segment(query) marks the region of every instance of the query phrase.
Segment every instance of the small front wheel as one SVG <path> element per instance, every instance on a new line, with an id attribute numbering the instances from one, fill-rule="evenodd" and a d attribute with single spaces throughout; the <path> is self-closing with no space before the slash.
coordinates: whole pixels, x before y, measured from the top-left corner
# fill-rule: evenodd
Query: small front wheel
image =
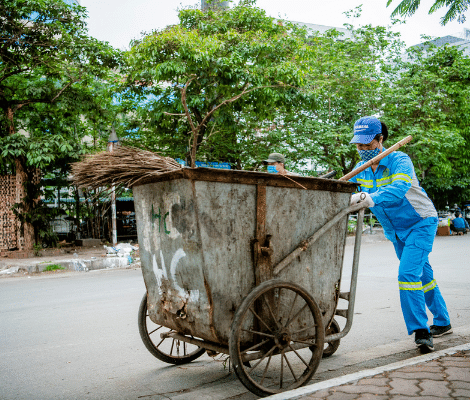
<path id="1" fill-rule="evenodd" d="M 261 284 L 251 291 L 236 311 L 231 327 L 229 342 L 229 352 L 236 373 L 241 382 L 253 393 L 263 397 L 299 387 L 308 383 L 320 363 L 324 346 L 325 329 L 323 325 L 321 311 L 310 294 L 301 287 L 293 283 L 272 279 Z"/>
<path id="2" fill-rule="evenodd" d="M 329 357 L 335 353 L 338 348 L 340 344 L 340 339 L 334 341 L 325 343 L 325 348 L 323 352 L 323 356 L 321 357 L 325 358 Z M 331 323 L 329 328 L 327 329 L 325 334 L 326 336 L 338 333 L 342 330 L 341 329 L 338 323 L 334 318 Z"/>
<path id="3" fill-rule="evenodd" d="M 152 322 L 148 314 L 147 305 L 147 292 L 142 299 L 139 309 L 138 318 L 139 333 L 144 344 L 151 354 L 160 360 L 167 363 L 178 365 L 186 364 L 200 357 L 205 353 L 205 349 L 200 347 L 177 339 L 169 338 L 161 338 L 161 333 L 174 332 L 174 331 Z"/>

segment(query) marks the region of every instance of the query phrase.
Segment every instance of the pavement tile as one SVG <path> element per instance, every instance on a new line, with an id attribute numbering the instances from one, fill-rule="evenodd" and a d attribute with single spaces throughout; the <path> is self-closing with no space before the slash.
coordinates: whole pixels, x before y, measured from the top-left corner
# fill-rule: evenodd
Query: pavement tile
<path id="1" fill-rule="evenodd" d="M 354 400 L 357 396 L 357 394 L 345 393 L 335 392 L 329 393 L 331 392 L 327 390 L 323 390 L 314 393 L 310 395 L 301 398 L 304 400 L 307 399 L 313 400 L 315 399 L 340 400 Z M 335 390 L 337 389 L 332 389 Z"/>
<path id="2" fill-rule="evenodd" d="M 357 394 L 351 393 L 350 393 L 335 392 L 331 394 L 326 398 L 324 399 L 331 400 L 354 400 L 357 396 Z"/>
<path id="3" fill-rule="evenodd" d="M 421 390 L 418 386 L 418 380 L 414 379 L 401 379 L 403 378 L 392 378 L 389 384 L 392 388 L 389 393 L 393 395 L 398 394 L 406 396 L 418 394 Z"/>
<path id="4" fill-rule="evenodd" d="M 452 367 L 450 366 L 470 368 L 470 359 L 466 360 L 461 358 L 462 359 L 448 360 L 444 362 L 443 361 L 443 366 L 446 367 Z"/>
<path id="5" fill-rule="evenodd" d="M 461 363 L 470 366 L 470 357 L 462 353 L 457 353 L 456 355 L 450 356 L 446 356 L 441 358 L 440 361 L 442 364 L 453 363 Z"/>
<path id="6" fill-rule="evenodd" d="M 338 391 L 348 393 L 352 393 L 361 394 L 365 393 L 378 394 L 386 394 L 386 393 L 389 389 L 389 387 L 381 387 L 369 385 L 362 385 L 354 384 L 352 385 L 347 385 L 339 386 L 337 389 Z"/>
<path id="7" fill-rule="evenodd" d="M 365 393 L 367 394 L 363 394 L 356 398 L 356 400 L 388 400 L 391 398 L 387 395 L 380 395 Z"/>
<path id="8" fill-rule="evenodd" d="M 444 398 L 434 396 L 405 396 L 399 395 L 401 396 L 393 396 L 388 398 L 391 400 L 435 400 L 439 400 Z M 450 399 L 449 398 L 445 398 L 446 399 Z"/>
<path id="9" fill-rule="evenodd" d="M 420 397 L 425 396 L 435 396 L 440 397 L 449 398 L 452 390 L 448 386 L 448 382 L 444 381 L 425 380 L 418 384 L 423 391 L 419 393 Z"/>
<path id="10" fill-rule="evenodd" d="M 398 370 L 391 372 L 387 375 L 391 378 L 414 379 L 424 379 L 439 380 L 443 380 L 447 377 L 446 376 L 444 371 L 432 373 L 433 372 L 412 372 L 406 373 L 401 371 L 401 370 Z"/>
<path id="11" fill-rule="evenodd" d="M 370 378 L 364 378 L 358 381 L 358 384 L 363 385 L 367 385 L 384 386 L 388 386 L 389 379 L 380 375 L 379 376 Z"/>
<path id="12" fill-rule="evenodd" d="M 434 361 L 427 362 L 424 364 L 419 364 L 408 366 L 401 368 L 400 369 L 401 372 L 411 373 L 416 372 L 429 372 L 433 373 L 440 372 L 444 369 L 443 368 L 437 360 L 432 360 Z"/>
<path id="13" fill-rule="evenodd" d="M 459 397 L 467 399 L 467 400 L 470 399 L 470 390 L 462 389 L 456 389 L 452 394 L 453 397 Z"/>
<path id="14" fill-rule="evenodd" d="M 469 368 L 449 367 L 450 368 L 446 368 L 447 378 L 447 380 L 452 381 L 459 381 L 470 382 L 470 375 Z"/>
<path id="15" fill-rule="evenodd" d="M 451 387 L 455 389 L 466 389 L 470 390 L 470 384 L 469 382 L 457 381 L 453 381 L 455 382 L 450 382 Z"/>
<path id="16" fill-rule="evenodd" d="M 329 394 L 329 390 L 325 389 L 326 390 L 321 390 L 308 395 L 304 397 L 301 398 L 303 399 L 324 399 L 328 398 Z"/>

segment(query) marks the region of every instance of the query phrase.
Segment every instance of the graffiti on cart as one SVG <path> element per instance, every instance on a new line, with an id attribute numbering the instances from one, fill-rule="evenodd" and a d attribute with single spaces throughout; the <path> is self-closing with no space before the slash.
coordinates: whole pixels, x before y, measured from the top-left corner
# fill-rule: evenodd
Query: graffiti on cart
<path id="1" fill-rule="evenodd" d="M 165 193 L 163 197 L 163 205 L 156 205 L 152 204 L 151 213 L 151 221 L 153 229 L 158 229 L 158 233 L 163 233 L 173 239 L 177 238 L 180 234 L 174 226 L 173 228 L 171 210 L 173 205 L 180 203 L 180 198 L 178 193 Z"/>
<path id="2" fill-rule="evenodd" d="M 158 231 L 161 232 L 162 230 L 162 221 L 163 223 L 163 230 L 165 234 L 169 234 L 172 232 L 167 229 L 167 219 L 169 215 L 169 211 L 163 215 L 163 220 L 162 218 L 162 214 L 160 206 L 158 209 L 158 213 L 154 210 L 154 206 L 152 205 L 151 215 L 152 219 L 152 223 L 156 224 L 155 223 L 157 219 L 158 221 Z"/>
<path id="3" fill-rule="evenodd" d="M 185 251 L 181 248 L 175 252 L 172 258 L 170 266 L 170 279 L 168 276 L 166 268 L 162 250 L 160 250 L 160 257 L 161 267 L 160 269 L 156 258 L 156 254 L 153 255 L 153 269 L 157 282 L 159 293 L 161 296 L 163 293 L 161 288 L 162 286 L 162 280 L 164 279 L 171 282 L 173 286 L 176 290 L 181 298 L 194 302 L 199 299 L 199 290 L 186 290 L 181 287 L 178 283 L 176 277 L 176 270 L 179 262 L 182 258 L 186 256 Z"/>

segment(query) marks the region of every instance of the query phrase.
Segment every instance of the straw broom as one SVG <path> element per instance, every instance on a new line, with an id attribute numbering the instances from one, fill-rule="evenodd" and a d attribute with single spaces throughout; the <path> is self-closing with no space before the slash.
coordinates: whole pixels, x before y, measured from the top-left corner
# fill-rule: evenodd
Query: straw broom
<path id="1" fill-rule="evenodd" d="M 162 156 L 156 153 L 130 147 L 120 146 L 112 152 L 102 152 L 95 155 L 88 156 L 81 161 L 72 164 L 72 179 L 76 187 L 94 189 L 107 186 L 126 187 L 132 187 L 140 182 L 152 177 L 163 173 L 182 169 L 181 165 L 171 158 Z"/>

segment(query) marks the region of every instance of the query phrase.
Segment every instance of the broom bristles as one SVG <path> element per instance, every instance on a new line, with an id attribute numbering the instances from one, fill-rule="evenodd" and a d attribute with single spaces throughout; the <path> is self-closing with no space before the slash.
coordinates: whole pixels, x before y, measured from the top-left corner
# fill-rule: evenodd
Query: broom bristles
<path id="1" fill-rule="evenodd" d="M 84 188 L 95 189 L 106 186 L 127 187 L 132 187 L 140 182 L 152 177 L 163 173 L 182 169 L 181 165 L 171 158 L 162 156 L 156 153 L 130 147 L 119 146 L 111 152 L 102 152 L 95 155 L 85 157 L 82 161 L 78 162 L 72 164 L 72 180 L 77 187 Z"/>

